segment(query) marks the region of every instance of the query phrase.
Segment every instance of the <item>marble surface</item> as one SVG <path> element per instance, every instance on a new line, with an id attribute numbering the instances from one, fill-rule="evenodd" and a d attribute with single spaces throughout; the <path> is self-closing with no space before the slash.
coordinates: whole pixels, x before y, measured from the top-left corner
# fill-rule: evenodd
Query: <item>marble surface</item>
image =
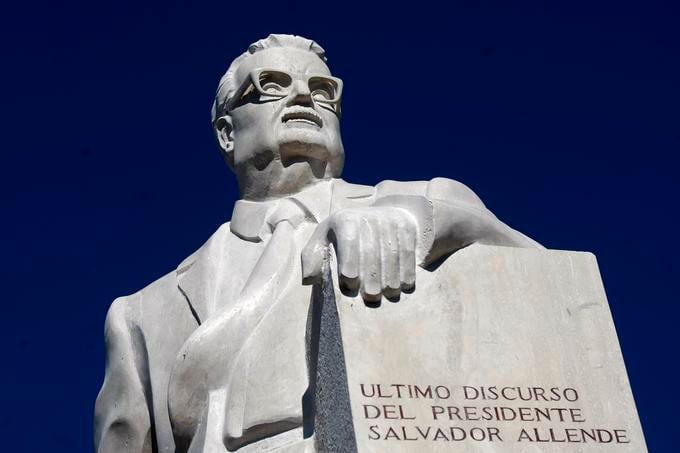
<path id="1" fill-rule="evenodd" d="M 348 297 L 336 289 L 335 295 L 341 326 L 353 418 L 359 452 L 420 452 L 424 451 L 497 452 L 647 452 L 645 443 L 595 257 L 589 253 L 473 245 L 454 254 L 435 270 L 418 269 L 416 292 L 402 295 L 399 301 L 368 305 L 358 297 Z"/>

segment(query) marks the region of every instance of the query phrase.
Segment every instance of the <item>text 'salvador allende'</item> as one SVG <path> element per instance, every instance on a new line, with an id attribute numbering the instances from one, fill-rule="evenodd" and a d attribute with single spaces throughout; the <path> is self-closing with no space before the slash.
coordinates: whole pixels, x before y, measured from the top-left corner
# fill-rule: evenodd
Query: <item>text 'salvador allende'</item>
<path id="1" fill-rule="evenodd" d="M 493 386 L 458 386 L 403 384 L 360 384 L 362 398 L 362 417 L 370 423 L 368 427 L 368 439 L 374 441 L 467 441 L 478 442 L 565 443 L 622 444 L 631 443 L 627 429 L 596 426 L 591 425 L 578 405 L 581 396 L 575 388 L 565 387 Z M 416 410 L 414 400 L 424 401 L 427 405 L 426 410 L 421 406 Z"/>

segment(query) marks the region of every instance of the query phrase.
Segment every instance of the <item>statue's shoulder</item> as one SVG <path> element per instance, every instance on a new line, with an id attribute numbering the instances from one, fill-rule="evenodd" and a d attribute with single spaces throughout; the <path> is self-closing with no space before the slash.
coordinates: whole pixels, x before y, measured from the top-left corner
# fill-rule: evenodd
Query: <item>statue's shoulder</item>
<path id="1" fill-rule="evenodd" d="M 109 309 L 106 319 L 122 320 L 131 325 L 138 324 L 148 318 L 155 319 L 159 316 L 181 310 L 186 309 L 186 301 L 179 288 L 179 278 L 185 272 L 202 256 L 210 252 L 213 248 L 214 243 L 223 240 L 223 236 L 229 233 L 229 223 L 225 223 L 200 247 L 186 258 L 174 269 L 132 294 L 120 297 L 114 300 Z"/>
<path id="2" fill-rule="evenodd" d="M 333 180 L 333 198 L 341 198 L 354 199 L 371 197 L 375 194 L 376 188 L 373 186 L 351 183 L 339 178 Z"/>
<path id="3" fill-rule="evenodd" d="M 376 196 L 378 198 L 391 195 L 416 195 L 438 200 L 462 202 L 477 206 L 484 207 L 484 205 L 480 198 L 466 185 L 458 181 L 448 178 L 439 177 L 426 181 L 404 181 L 386 180 L 381 182 L 375 186 Z"/>
<path id="4" fill-rule="evenodd" d="M 174 303 L 179 300 L 179 295 L 177 287 L 176 271 L 173 270 L 134 293 L 116 298 L 112 303 L 108 311 L 106 324 L 117 324 L 122 323 L 128 327 L 140 325 L 146 317 L 162 314 L 168 305 Z"/>
<path id="5" fill-rule="evenodd" d="M 160 313 L 170 303 L 178 299 L 181 294 L 178 289 L 177 282 L 177 269 L 174 269 L 134 293 L 120 297 L 114 300 L 109 311 L 121 316 L 125 316 L 129 321 L 133 321 L 143 316 L 144 313 Z M 196 252 L 193 253 L 188 259 L 194 256 Z"/>

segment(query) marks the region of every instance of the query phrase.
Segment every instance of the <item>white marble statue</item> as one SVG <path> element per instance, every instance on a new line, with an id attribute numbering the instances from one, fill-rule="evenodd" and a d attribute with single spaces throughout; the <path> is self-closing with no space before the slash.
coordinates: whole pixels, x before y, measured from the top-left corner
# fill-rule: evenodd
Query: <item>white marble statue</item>
<path id="1" fill-rule="evenodd" d="M 340 134 L 342 81 L 331 74 L 322 48 L 313 41 L 291 35 L 273 35 L 257 42 L 233 62 L 219 84 L 211 116 L 220 150 L 238 178 L 242 199 L 235 204 L 230 222 L 223 224 L 203 246 L 166 275 L 135 294 L 114 300 L 106 320 L 107 367 L 105 379 L 95 406 L 95 443 L 97 452 L 138 452 L 313 451 L 312 434 L 304 427 L 306 416 L 302 398 L 309 386 L 305 339 L 312 287 L 329 256 L 336 256 L 340 283 L 346 292 L 359 292 L 367 303 L 399 298 L 402 291 L 414 291 L 416 270 L 474 242 L 515 247 L 541 247 L 535 242 L 499 221 L 467 186 L 446 178 L 410 182 L 384 181 L 375 187 L 351 184 L 340 179 L 345 155 Z"/>

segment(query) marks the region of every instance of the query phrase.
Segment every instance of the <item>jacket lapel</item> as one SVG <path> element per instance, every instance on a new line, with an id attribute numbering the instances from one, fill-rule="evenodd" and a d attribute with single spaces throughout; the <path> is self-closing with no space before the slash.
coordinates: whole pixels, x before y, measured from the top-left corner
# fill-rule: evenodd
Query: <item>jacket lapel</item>
<path id="1" fill-rule="evenodd" d="M 225 253 L 230 233 L 229 226 L 227 222 L 221 226 L 201 248 L 181 263 L 176 270 L 177 281 L 179 289 L 185 297 L 194 316 L 200 324 L 206 320 L 215 302 L 216 290 L 221 279 L 220 273 L 225 271 L 227 253 Z"/>

